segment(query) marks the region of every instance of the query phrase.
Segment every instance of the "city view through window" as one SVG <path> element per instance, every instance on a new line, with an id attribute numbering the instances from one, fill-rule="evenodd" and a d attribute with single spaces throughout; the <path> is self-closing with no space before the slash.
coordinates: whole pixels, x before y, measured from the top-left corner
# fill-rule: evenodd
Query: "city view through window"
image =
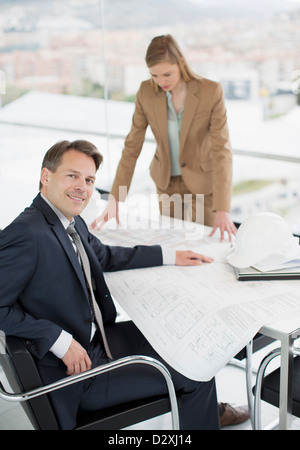
<path id="1" fill-rule="evenodd" d="M 254 0 L 247 2 L 240 0 L 167 0 L 163 2 L 156 0 L 63 0 L 0 0 L 0 188 L 4 189 L 8 182 L 22 185 L 22 190 L 4 201 L 1 228 L 11 221 L 19 210 L 28 204 L 36 193 L 41 159 L 47 148 L 60 139 L 86 138 L 95 143 L 104 155 L 104 164 L 98 175 L 97 186 L 109 190 L 121 153 L 125 136 L 129 132 L 136 93 L 141 82 L 150 77 L 145 62 L 145 52 L 153 36 L 170 33 L 177 39 L 189 63 L 197 74 L 221 82 L 225 95 L 230 137 L 234 153 L 234 193 L 232 203 L 232 217 L 239 222 L 258 210 L 277 212 L 286 218 L 296 234 L 300 231 L 300 0 Z M 134 176 L 131 192 L 155 193 L 155 187 L 150 177 L 148 167 L 155 151 L 155 144 L 150 129 Z"/>

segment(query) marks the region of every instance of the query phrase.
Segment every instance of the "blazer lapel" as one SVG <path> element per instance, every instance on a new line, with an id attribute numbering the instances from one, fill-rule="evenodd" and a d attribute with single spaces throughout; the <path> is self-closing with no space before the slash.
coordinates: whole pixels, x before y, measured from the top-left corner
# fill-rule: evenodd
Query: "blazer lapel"
<path id="1" fill-rule="evenodd" d="M 169 149 L 168 127 L 167 118 L 167 102 L 166 95 L 164 92 L 160 92 L 154 96 L 153 103 L 154 115 L 156 118 L 157 123 L 157 127 L 159 131 L 159 135 L 165 149 Z"/>
<path id="2" fill-rule="evenodd" d="M 86 284 L 83 272 L 80 265 L 76 252 L 75 252 L 70 239 L 60 220 L 56 214 L 52 209 L 43 199 L 39 194 L 33 201 L 33 205 L 41 211 L 50 225 L 51 225 L 53 231 L 56 235 L 60 243 L 64 249 L 87 295 L 88 295 Z"/>
<path id="3" fill-rule="evenodd" d="M 193 80 L 188 83 L 188 89 L 184 109 L 182 120 L 180 138 L 180 154 L 184 147 L 185 141 L 189 131 L 196 109 L 199 103 L 199 85 L 198 80 Z M 154 96 L 153 102 L 154 114 L 157 120 L 157 127 L 159 131 L 159 135 L 165 149 L 169 150 L 168 126 L 167 119 L 167 102 L 166 95 L 164 92 L 160 92 Z"/>
<path id="4" fill-rule="evenodd" d="M 189 131 L 196 109 L 199 103 L 198 90 L 198 84 L 195 80 L 188 82 L 188 88 L 184 108 L 182 119 L 181 129 L 180 136 L 180 148 L 179 152 L 181 153 L 184 147 L 185 141 Z"/>
<path id="5" fill-rule="evenodd" d="M 58 218 L 58 222 L 55 223 L 52 228 L 57 237 L 65 251 L 84 289 L 88 296 L 87 288 L 85 280 L 83 271 L 79 262 L 78 257 L 74 249 L 71 241 L 66 231 Z"/>

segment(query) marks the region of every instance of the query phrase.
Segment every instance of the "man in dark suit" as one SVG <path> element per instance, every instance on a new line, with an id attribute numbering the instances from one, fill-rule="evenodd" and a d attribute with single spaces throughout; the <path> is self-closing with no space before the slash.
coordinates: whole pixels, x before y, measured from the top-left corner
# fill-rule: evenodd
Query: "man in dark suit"
<path id="1" fill-rule="evenodd" d="M 93 367 L 107 362 L 110 357 L 117 358 L 132 354 L 143 354 L 160 358 L 132 322 L 116 323 L 116 311 L 102 272 L 159 265 L 163 264 L 163 254 L 160 246 L 138 246 L 131 248 L 106 246 L 90 233 L 80 215 L 93 193 L 96 172 L 103 158 L 94 145 L 86 141 L 62 142 L 56 144 L 46 153 L 42 167 L 39 193 L 31 205 L 0 234 L 0 327 L 6 334 L 23 338 L 36 360 L 43 382 L 47 384 L 69 375 L 80 373 Z M 166 387 L 163 379 L 148 368 L 131 366 L 51 393 L 50 396 L 62 429 L 74 429 L 78 409 L 90 410 L 103 408 L 121 402 L 165 392 Z M 181 405 L 180 410 L 180 424 L 182 429 L 216 429 L 220 426 L 214 379 L 205 383 L 189 380 L 169 367 Z M 76 239 L 66 232 L 70 223 L 74 224 L 87 254 L 91 271 L 94 293 L 89 292 L 78 254 L 76 254 Z M 176 264 L 184 265 L 201 264 L 212 260 L 207 257 L 191 252 L 176 252 Z M 101 312 L 106 334 L 101 334 L 91 299 L 93 295 Z M 107 338 L 109 350 L 104 344 Z"/>

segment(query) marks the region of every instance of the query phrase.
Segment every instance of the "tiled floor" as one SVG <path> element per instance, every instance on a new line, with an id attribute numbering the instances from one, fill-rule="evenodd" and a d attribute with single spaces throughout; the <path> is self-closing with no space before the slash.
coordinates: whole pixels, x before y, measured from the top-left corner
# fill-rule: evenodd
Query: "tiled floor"
<path id="1" fill-rule="evenodd" d="M 245 376 L 245 370 L 230 363 L 220 371 L 216 377 L 218 396 L 219 401 L 230 403 L 235 406 L 247 404 L 247 400 Z M 24 412 L 20 404 L 10 403 L 0 399 L 0 430 L 28 430 L 33 429 Z M 140 430 L 151 429 L 170 429 L 171 424 L 170 415 L 166 415 L 159 418 L 139 424 L 131 428 Z M 262 418 L 263 426 L 266 426 L 278 417 L 278 409 L 267 404 L 263 403 L 262 408 Z M 251 430 L 250 419 L 244 423 L 236 426 L 229 426 L 222 429 L 224 430 Z M 257 368 L 260 360 L 266 352 L 265 350 L 253 355 L 253 369 Z M 292 424 L 292 429 L 300 430 L 300 419 L 294 418 Z M 3 380 L 3 374 L 0 369 L 0 381 Z M 253 385 L 255 382 L 255 375 L 253 375 Z"/>

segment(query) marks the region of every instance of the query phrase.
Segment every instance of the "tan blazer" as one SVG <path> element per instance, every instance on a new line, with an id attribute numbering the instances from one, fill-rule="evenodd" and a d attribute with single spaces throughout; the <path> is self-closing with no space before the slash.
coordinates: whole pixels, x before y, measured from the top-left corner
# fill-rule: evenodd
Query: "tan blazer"
<path id="1" fill-rule="evenodd" d="M 182 120 L 181 128 L 179 158 L 183 181 L 193 194 L 213 194 L 213 210 L 230 211 L 230 206 L 232 186 L 232 152 L 230 143 L 222 88 L 220 84 L 203 78 L 189 82 Z M 149 80 L 142 83 L 137 94 L 136 103 L 131 129 L 127 137 L 111 191 L 115 198 L 121 201 L 126 200 L 119 195 L 119 186 L 126 186 L 128 191 L 130 186 L 136 162 L 142 148 L 147 126 L 150 125 L 158 146 L 150 166 L 150 174 L 160 191 L 164 191 L 169 184 L 171 173 L 170 153 L 168 139 L 167 116 L 167 101 L 165 92 L 156 93 Z"/>

